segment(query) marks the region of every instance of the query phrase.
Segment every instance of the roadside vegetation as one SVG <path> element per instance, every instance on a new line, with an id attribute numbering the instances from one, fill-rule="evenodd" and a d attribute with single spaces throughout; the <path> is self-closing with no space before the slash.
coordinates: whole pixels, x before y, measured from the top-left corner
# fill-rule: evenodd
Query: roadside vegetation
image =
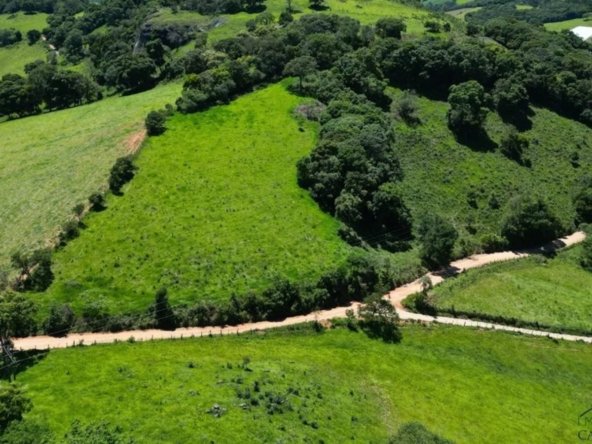
<path id="1" fill-rule="evenodd" d="M 269 442 L 283 439 L 369 442 L 384 442 L 408 422 L 419 422 L 432 432 L 454 442 L 497 442 L 570 441 L 578 429 L 573 419 L 587 406 L 592 358 L 588 345 L 452 327 L 404 326 L 402 343 L 394 345 L 369 339 L 363 334 L 342 328 L 315 334 L 310 327 L 232 337 L 110 345 L 52 351 L 33 366 L 15 377 L 33 404 L 22 425 L 45 425 L 59 437 L 68 431 L 75 419 L 85 426 L 103 421 L 139 442 L 232 440 Z"/>

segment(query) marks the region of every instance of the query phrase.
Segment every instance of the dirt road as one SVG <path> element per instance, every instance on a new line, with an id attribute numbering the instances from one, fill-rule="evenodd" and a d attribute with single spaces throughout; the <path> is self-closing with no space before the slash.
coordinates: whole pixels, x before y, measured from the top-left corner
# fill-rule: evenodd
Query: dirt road
<path id="1" fill-rule="evenodd" d="M 57 348 L 64 348 L 75 345 L 83 344 L 87 345 L 125 341 L 132 337 L 138 341 L 157 339 L 166 339 L 196 337 L 212 335 L 228 335 L 288 326 L 311 321 L 322 321 L 346 316 L 347 309 L 357 309 L 360 303 L 354 303 L 349 306 L 319 311 L 306 315 L 290 317 L 278 322 L 262 322 L 250 323 L 229 327 L 203 327 L 179 328 L 174 331 L 152 330 L 138 330 L 113 333 L 91 333 L 71 334 L 62 338 L 41 336 L 14 339 L 15 349 L 26 350 Z M 385 295 L 396 308 L 401 319 L 425 322 L 433 322 L 468 327 L 516 332 L 529 335 L 549 337 L 564 340 L 592 343 L 592 337 L 563 334 L 470 320 L 446 317 L 434 317 L 410 312 L 404 309 L 401 302 L 407 297 L 422 290 L 421 278 L 397 288 Z M 552 251 L 577 244 L 585 239 L 584 232 L 577 232 L 537 249 L 521 252 L 510 251 L 475 255 L 452 262 L 449 268 L 442 273 L 427 273 L 433 285 L 439 284 L 448 276 L 497 262 L 523 258 L 534 252 Z"/>

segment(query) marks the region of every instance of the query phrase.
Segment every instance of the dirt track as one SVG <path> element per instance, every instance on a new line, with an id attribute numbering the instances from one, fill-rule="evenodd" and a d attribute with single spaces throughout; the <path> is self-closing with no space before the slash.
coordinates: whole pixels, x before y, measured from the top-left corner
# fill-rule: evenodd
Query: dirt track
<path id="1" fill-rule="evenodd" d="M 215 335 L 227 335 L 288 326 L 310 321 L 322 321 L 346 316 L 347 309 L 357 309 L 360 303 L 354 303 L 349 306 L 320 311 L 306 315 L 290 317 L 278 322 L 262 322 L 250 323 L 229 327 L 203 327 L 179 328 L 174 331 L 152 330 L 138 330 L 113 333 L 90 333 L 72 334 L 62 338 L 39 336 L 15 339 L 15 349 L 26 350 L 56 348 L 64 348 L 82 343 L 87 345 L 125 341 L 132 337 L 138 341 L 206 336 L 210 334 Z M 409 312 L 403 308 L 402 301 L 410 295 L 421 291 L 421 278 L 395 289 L 385 296 L 396 308 L 401 319 L 428 322 L 434 322 L 468 327 L 518 332 L 523 334 L 549 337 L 562 340 L 592 342 L 592 337 L 578 336 L 509 326 L 449 317 L 435 317 Z M 538 249 L 526 252 L 512 252 L 512 251 L 475 255 L 452 262 L 449 268 L 443 273 L 428 273 L 433 285 L 441 283 L 445 276 L 459 273 L 468 269 L 481 267 L 492 263 L 525 257 L 534 252 L 552 251 L 577 244 L 585 239 L 584 232 L 576 232 Z"/>

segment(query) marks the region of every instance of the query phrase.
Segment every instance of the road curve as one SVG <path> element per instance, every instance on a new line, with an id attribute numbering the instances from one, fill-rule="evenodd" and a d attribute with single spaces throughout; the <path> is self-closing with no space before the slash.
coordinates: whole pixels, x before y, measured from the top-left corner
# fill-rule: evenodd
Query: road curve
<path id="1" fill-rule="evenodd" d="M 275 322 L 266 321 L 223 327 L 201 327 L 179 328 L 173 331 L 152 330 L 136 330 L 113 333 L 87 333 L 71 334 L 65 337 L 35 336 L 14 339 L 15 348 L 19 350 L 39 350 L 70 347 L 76 345 L 87 345 L 111 343 L 132 339 L 139 341 L 162 339 L 174 339 L 215 335 L 231 335 L 288 326 L 313 321 L 323 321 L 346 316 L 346 310 L 356 309 L 361 303 L 353 303 L 348 306 L 319 311 L 304 315 L 291 317 Z M 563 334 L 458 318 L 429 316 L 407 311 L 402 305 L 402 301 L 410 295 L 422 290 L 421 278 L 397 288 L 385 295 L 395 307 L 401 319 L 423 322 L 433 322 L 468 327 L 516 332 L 528 335 L 549 337 L 564 340 L 592 343 L 592 337 Z M 559 239 L 540 248 L 526 251 L 509 251 L 474 255 L 452 262 L 448 268 L 438 273 L 427 273 L 433 285 L 439 284 L 448 276 L 457 274 L 469 269 L 481 267 L 492 263 L 522 258 L 534 253 L 550 252 L 577 244 L 585 239 L 585 234 L 580 231 Z"/>

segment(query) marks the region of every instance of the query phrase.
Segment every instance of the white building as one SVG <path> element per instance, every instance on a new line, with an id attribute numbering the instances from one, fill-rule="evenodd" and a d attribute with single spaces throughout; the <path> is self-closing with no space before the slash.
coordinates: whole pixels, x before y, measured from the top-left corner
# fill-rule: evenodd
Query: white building
<path id="1" fill-rule="evenodd" d="M 592 36 L 592 27 L 586 26 L 578 26 L 574 28 L 570 31 L 585 41 L 591 38 Z"/>

